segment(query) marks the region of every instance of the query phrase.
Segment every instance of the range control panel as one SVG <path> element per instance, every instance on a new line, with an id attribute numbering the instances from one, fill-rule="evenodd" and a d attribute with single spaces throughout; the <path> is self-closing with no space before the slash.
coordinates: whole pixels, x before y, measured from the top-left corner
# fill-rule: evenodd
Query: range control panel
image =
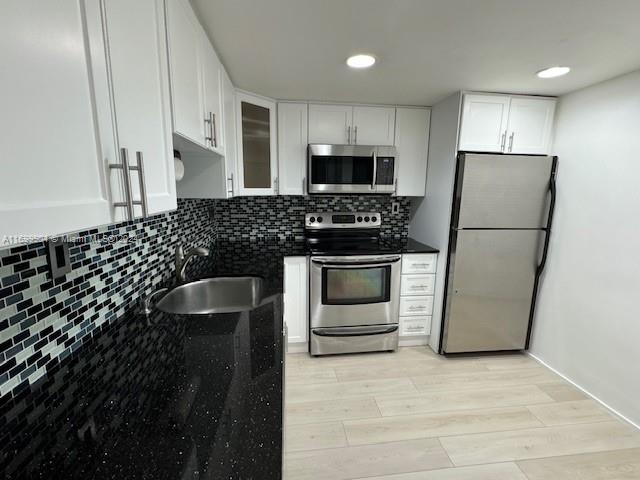
<path id="1" fill-rule="evenodd" d="M 381 228 L 381 216 L 379 212 L 316 212 L 305 214 L 305 226 L 307 229 L 342 228 Z"/>

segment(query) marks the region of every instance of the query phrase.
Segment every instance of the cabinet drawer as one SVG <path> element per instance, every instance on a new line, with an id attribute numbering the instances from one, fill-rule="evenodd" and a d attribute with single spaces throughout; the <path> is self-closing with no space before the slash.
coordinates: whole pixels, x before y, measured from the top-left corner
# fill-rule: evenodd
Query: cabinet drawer
<path id="1" fill-rule="evenodd" d="M 436 273 L 436 264 L 437 254 L 404 254 L 402 261 L 402 273 L 405 274 L 432 273 Z"/>
<path id="2" fill-rule="evenodd" d="M 411 297 L 400 297 L 400 316 L 418 316 L 431 315 L 433 307 L 433 296 L 415 296 Z"/>
<path id="3" fill-rule="evenodd" d="M 425 335 L 429 335 L 431 326 L 431 316 L 412 316 L 408 317 L 400 317 L 400 336 Z"/>
<path id="4" fill-rule="evenodd" d="M 435 274 L 429 274 L 425 275 L 401 275 L 401 295 L 406 296 L 423 295 L 433 295 L 434 291 L 435 278 Z"/>

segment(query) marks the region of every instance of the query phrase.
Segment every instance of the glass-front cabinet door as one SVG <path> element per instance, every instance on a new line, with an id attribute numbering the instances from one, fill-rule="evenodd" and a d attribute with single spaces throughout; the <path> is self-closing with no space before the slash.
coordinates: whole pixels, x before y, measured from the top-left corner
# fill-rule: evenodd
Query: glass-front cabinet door
<path id="1" fill-rule="evenodd" d="M 274 101 L 247 93 L 238 91 L 237 96 L 238 168 L 239 191 L 240 195 L 272 195 L 277 194 L 276 114 L 276 105 Z"/>

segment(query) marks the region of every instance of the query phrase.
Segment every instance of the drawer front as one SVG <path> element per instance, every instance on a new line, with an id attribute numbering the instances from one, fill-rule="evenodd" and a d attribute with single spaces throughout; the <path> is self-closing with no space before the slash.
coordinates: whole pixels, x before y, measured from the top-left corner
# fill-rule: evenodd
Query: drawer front
<path id="1" fill-rule="evenodd" d="M 420 316 L 431 315 L 433 307 L 433 296 L 415 296 L 411 297 L 400 297 L 400 316 Z"/>
<path id="2" fill-rule="evenodd" d="M 402 261 L 402 274 L 436 273 L 436 266 L 437 254 L 404 254 Z"/>
<path id="3" fill-rule="evenodd" d="M 401 295 L 405 296 L 408 295 L 412 296 L 415 295 L 433 295 L 435 282 L 435 274 L 429 274 L 427 275 L 402 275 L 401 280 Z"/>
<path id="4" fill-rule="evenodd" d="M 431 316 L 412 316 L 408 317 L 400 317 L 400 336 L 426 335 L 429 335 L 431 327 Z"/>

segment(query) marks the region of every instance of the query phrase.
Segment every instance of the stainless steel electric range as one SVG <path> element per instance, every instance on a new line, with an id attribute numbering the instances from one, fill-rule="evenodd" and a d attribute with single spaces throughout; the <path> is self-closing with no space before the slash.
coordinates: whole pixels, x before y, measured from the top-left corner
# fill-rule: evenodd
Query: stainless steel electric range
<path id="1" fill-rule="evenodd" d="M 311 253 L 310 266 L 310 354 L 315 355 L 394 350 L 398 348 L 398 316 L 401 266 L 401 255 L 397 248 L 385 242 L 380 236 L 382 221 L 380 213 L 374 212 L 341 213 L 337 212 L 307 213 L 305 219 L 305 231 L 307 244 Z"/>

